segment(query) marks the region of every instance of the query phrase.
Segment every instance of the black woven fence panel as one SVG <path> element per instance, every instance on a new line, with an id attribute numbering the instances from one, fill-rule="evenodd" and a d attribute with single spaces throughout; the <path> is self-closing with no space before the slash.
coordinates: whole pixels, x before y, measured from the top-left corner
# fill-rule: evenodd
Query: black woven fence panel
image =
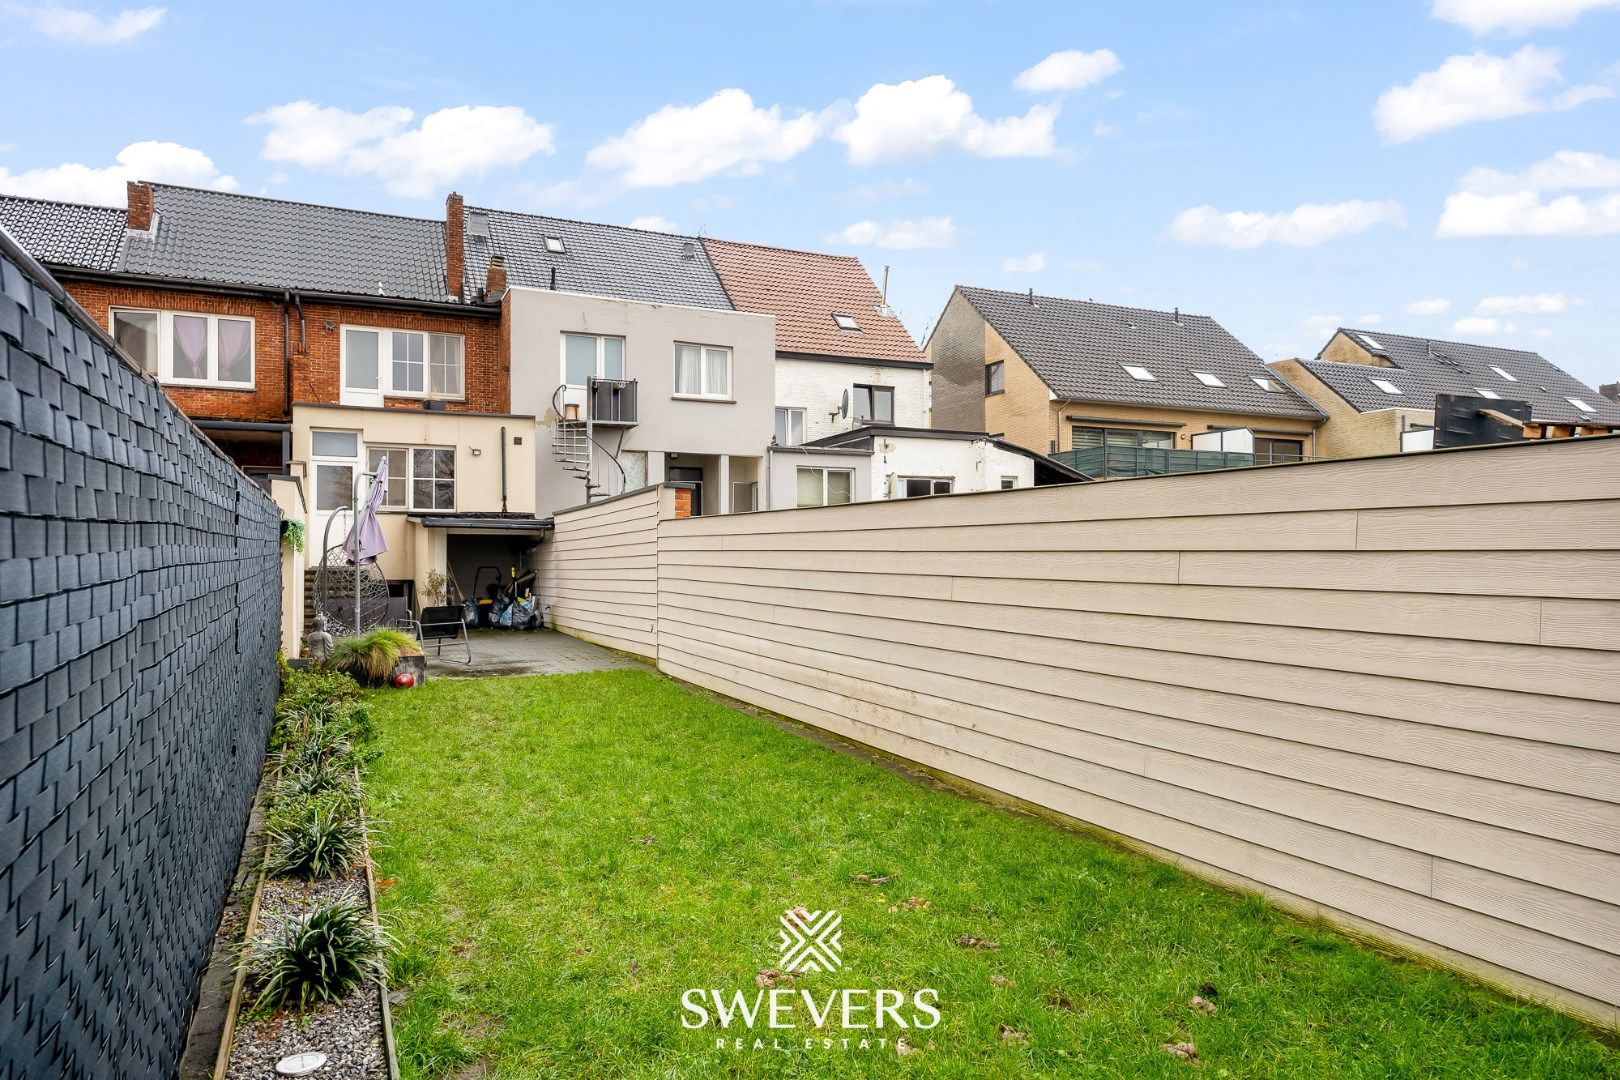
<path id="1" fill-rule="evenodd" d="M 32 261 L 0 245 L 0 1076 L 167 1078 L 175 1073 L 195 995 L 231 879 L 265 750 L 277 682 L 274 660 L 280 617 L 278 513 L 270 499 L 193 429 L 163 393 L 128 365 Z"/>

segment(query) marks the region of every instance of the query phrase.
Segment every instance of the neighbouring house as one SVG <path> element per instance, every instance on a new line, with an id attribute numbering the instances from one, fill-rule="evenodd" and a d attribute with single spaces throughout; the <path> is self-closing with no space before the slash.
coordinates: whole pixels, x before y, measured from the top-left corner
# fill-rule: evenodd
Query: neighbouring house
<path id="1" fill-rule="evenodd" d="M 931 365 L 857 258 L 704 238 L 703 244 L 734 307 L 775 318 L 775 411 L 761 507 L 777 508 L 1015 487 L 1085 478 L 1048 460 L 1037 471 L 1034 455 L 978 432 L 933 429 L 930 402 Z"/>
<path id="2" fill-rule="evenodd" d="M 379 564 L 402 595 L 419 597 L 428 574 L 453 568 L 446 547 L 478 547 L 463 563 L 508 562 L 515 529 L 525 529 L 531 547 L 542 526 L 534 517 L 533 416 L 512 415 L 499 307 L 471 288 L 460 255 L 461 199 L 451 195 L 446 220 L 420 219 L 158 184 L 130 183 L 126 207 L 112 208 L 0 196 L 0 223 L 56 273 L 66 288 L 162 385 L 201 430 L 260 482 L 290 476 L 297 495 L 276 492 L 285 512 L 305 521 L 308 558 L 316 562 L 329 519 L 350 506 L 355 475 L 388 458 L 391 476 L 381 518 L 390 548 Z M 331 530 L 334 544 L 347 530 L 346 514 Z"/>
<path id="3" fill-rule="evenodd" d="M 867 425 L 823 437 L 801 447 L 771 449 L 770 509 L 1010 489 L 1085 481 L 1091 478 L 1045 455 L 983 432 Z M 853 452 L 865 458 L 859 465 L 823 458 Z"/>
<path id="4" fill-rule="evenodd" d="M 958 285 L 930 336 L 926 351 L 933 364 L 933 423 L 944 428 L 988 431 L 1094 477 L 1104 478 L 1296 461 L 1316 455 L 1315 430 L 1326 414 L 1282 380 L 1253 352 L 1210 317 Z"/>
<path id="5" fill-rule="evenodd" d="M 1620 406 L 1532 351 L 1445 341 L 1397 334 L 1339 328 L 1313 360 L 1291 359 L 1272 363 L 1271 367 L 1328 415 L 1318 433 L 1317 454 L 1324 457 L 1346 457 L 1433 449 L 1436 394 L 1527 404 L 1530 417 L 1524 433 L 1532 438 L 1602 433 L 1620 428 Z"/>
<path id="6" fill-rule="evenodd" d="M 470 206 L 466 211 L 464 247 L 469 274 L 485 277 L 490 300 L 499 299 L 510 358 L 512 407 L 541 419 L 533 498 L 541 515 L 650 484 L 673 482 L 688 486 L 694 515 L 755 509 L 772 420 L 774 320 L 769 316 L 734 309 L 699 238 Z"/>

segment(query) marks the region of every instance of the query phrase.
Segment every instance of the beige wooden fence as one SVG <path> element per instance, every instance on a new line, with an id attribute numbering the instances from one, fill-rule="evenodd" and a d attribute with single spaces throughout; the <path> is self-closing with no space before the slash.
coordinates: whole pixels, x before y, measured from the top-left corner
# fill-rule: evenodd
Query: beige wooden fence
<path id="1" fill-rule="evenodd" d="M 1620 438 L 1584 440 L 658 523 L 656 574 L 648 577 L 647 529 L 606 503 L 587 529 L 557 533 L 574 557 L 555 572 L 564 595 L 604 597 L 611 568 L 584 553 L 605 540 L 638 572 L 610 595 L 633 593 L 636 642 L 654 641 L 659 666 L 671 674 L 1122 835 L 1200 873 L 1432 956 L 1607 1024 L 1620 1027 Z M 590 588 L 569 585 L 572 566 L 592 568 Z"/>
<path id="2" fill-rule="evenodd" d="M 555 529 L 540 548 L 537 590 L 543 604 L 547 623 L 576 636 L 651 659 L 656 654 L 657 546 L 660 517 L 673 515 L 674 494 L 671 489 L 645 488 L 554 515 Z"/>

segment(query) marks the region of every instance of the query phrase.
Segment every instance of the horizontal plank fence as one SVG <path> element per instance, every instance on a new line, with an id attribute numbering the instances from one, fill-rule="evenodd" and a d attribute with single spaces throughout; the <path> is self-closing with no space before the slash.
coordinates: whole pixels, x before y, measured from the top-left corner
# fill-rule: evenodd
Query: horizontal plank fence
<path id="1" fill-rule="evenodd" d="M 655 658 L 672 675 L 1115 833 L 1206 876 L 1442 961 L 1610 1026 L 1620 1028 L 1620 437 L 682 520 L 647 493 L 559 517 L 551 573 L 560 627 Z M 610 586 L 614 558 L 633 573 Z"/>

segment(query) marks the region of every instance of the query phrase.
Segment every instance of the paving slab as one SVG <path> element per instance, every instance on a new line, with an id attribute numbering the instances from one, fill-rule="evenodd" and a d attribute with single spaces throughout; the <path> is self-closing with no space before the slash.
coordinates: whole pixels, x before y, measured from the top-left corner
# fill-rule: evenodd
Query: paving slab
<path id="1" fill-rule="evenodd" d="M 465 649 L 446 646 L 442 656 L 435 656 L 430 648 L 428 658 L 429 677 L 468 677 L 527 674 L 561 674 L 605 670 L 645 668 L 645 663 L 620 653 L 552 630 L 515 631 L 486 629 L 470 631 L 472 664 L 464 663 Z"/>

